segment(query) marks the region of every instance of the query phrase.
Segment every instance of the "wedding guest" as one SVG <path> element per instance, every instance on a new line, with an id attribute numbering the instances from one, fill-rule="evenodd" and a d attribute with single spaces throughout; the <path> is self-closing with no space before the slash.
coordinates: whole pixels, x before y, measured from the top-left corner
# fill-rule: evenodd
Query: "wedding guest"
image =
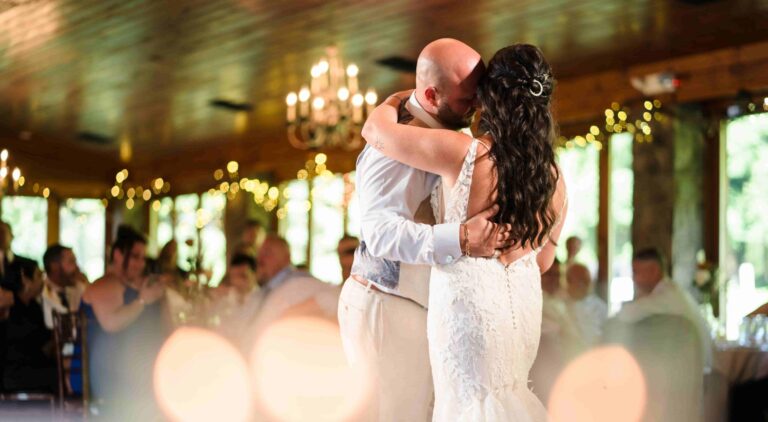
<path id="1" fill-rule="evenodd" d="M 256 273 L 257 265 L 253 257 L 243 254 L 235 254 L 231 260 L 225 278 L 219 286 L 211 290 L 212 305 L 211 310 L 219 319 L 219 327 L 217 331 L 230 339 L 237 345 L 242 345 L 239 339 L 244 331 L 248 330 L 254 319 L 257 315 L 263 298 L 262 292 L 258 285 Z"/>
<path id="2" fill-rule="evenodd" d="M 72 249 L 55 243 L 47 249 L 43 257 L 43 261 L 46 275 L 42 296 L 45 324 L 49 329 L 53 329 L 53 320 L 52 313 L 66 314 L 78 311 L 83 293 L 88 285 L 88 280 L 79 270 L 76 259 Z"/>
<path id="3" fill-rule="evenodd" d="M 704 376 L 712 366 L 712 344 L 707 326 L 691 296 L 681 286 L 668 277 L 666 261 L 661 252 L 654 248 L 636 251 L 632 262 L 635 299 L 625 304 L 617 315 L 606 322 L 603 340 L 608 344 L 619 344 L 630 353 L 639 367 L 648 386 L 642 421 L 664 421 L 701 420 L 704 390 Z"/>
<path id="4" fill-rule="evenodd" d="M 671 280 L 667 274 L 666 260 L 660 251 L 654 248 L 641 249 L 634 255 L 632 265 L 635 290 L 635 299 L 631 302 L 626 303 L 615 317 L 617 321 L 626 324 L 633 324 L 654 315 L 671 315 L 683 317 L 693 324 L 702 350 L 705 367 L 710 368 L 712 363 L 712 344 L 707 325 L 700 312 L 695 302 L 688 292 L 677 283 Z"/>
<path id="5" fill-rule="evenodd" d="M 354 258 L 355 251 L 359 245 L 359 239 L 349 235 L 344 235 L 339 241 L 337 249 L 340 264 L 342 271 L 342 283 L 350 277 Z"/>
<path id="6" fill-rule="evenodd" d="M 339 291 L 338 287 L 323 282 L 313 277 L 307 272 L 298 270 L 291 265 L 289 245 L 284 239 L 273 234 L 268 235 L 261 247 L 257 261 L 258 265 L 259 283 L 263 292 L 263 302 L 258 316 L 259 324 L 263 326 L 279 318 L 293 307 L 301 305 L 306 308 L 311 307 L 331 319 L 336 319 Z"/>
<path id="7" fill-rule="evenodd" d="M 210 291 L 211 296 L 214 301 L 214 306 L 220 311 L 227 311 L 229 313 L 249 302 L 253 302 L 256 297 L 260 296 L 260 290 L 258 286 L 256 269 L 257 267 L 256 260 L 251 256 L 244 254 L 236 254 L 231 259 L 225 276 L 220 285 Z"/>
<path id="8" fill-rule="evenodd" d="M 577 236 L 571 236 L 566 239 L 566 244 L 565 242 L 567 252 L 566 265 L 570 265 L 576 262 L 576 258 L 582 248 L 582 239 Z"/>
<path id="9" fill-rule="evenodd" d="M 86 289 L 83 299 L 86 314 L 88 318 L 88 333 L 92 395 L 105 400 L 108 411 L 127 411 L 129 402 L 137 404 L 131 410 L 152 412 L 152 365 L 166 334 L 161 316 L 160 300 L 165 292 L 162 280 L 144 276 L 146 241 L 144 237 L 130 227 L 120 226 L 110 254 L 110 265 L 106 274 Z"/>
<path id="10" fill-rule="evenodd" d="M 57 384 L 55 360 L 52 345 L 52 335 L 45 325 L 42 307 L 39 300 L 43 287 L 43 275 L 35 261 L 19 256 L 14 255 L 11 249 L 13 234 L 9 224 L 2 222 L 0 226 L 0 251 L 2 258 L 0 287 L 13 294 L 13 303 L 8 312 L 8 318 L 2 325 L 2 352 L 3 388 L 8 391 L 41 391 L 54 392 Z"/>
<path id="11" fill-rule="evenodd" d="M 577 327 L 569 314 L 564 297 L 565 293 L 562 287 L 562 264 L 556 258 L 548 271 L 541 275 L 542 297 L 542 312 L 541 335 L 538 354 L 531 370 L 531 376 L 534 393 L 546 404 L 555 381 L 570 359 L 574 357 L 583 350 L 583 343 Z"/>
<path id="12" fill-rule="evenodd" d="M 591 346 L 597 344 L 601 337 L 604 324 L 607 318 L 607 304 L 595 294 L 592 284 L 591 275 L 588 268 L 582 264 L 574 263 L 567 267 L 566 272 L 567 297 L 566 301 L 569 313 L 572 317 L 581 338 L 586 346 Z"/>
<path id="13" fill-rule="evenodd" d="M 233 256 L 239 254 L 244 254 L 255 258 L 258 254 L 259 248 L 263 240 L 265 233 L 264 227 L 262 225 L 258 220 L 250 219 L 246 221 L 241 233 L 240 239 L 235 247 Z"/>

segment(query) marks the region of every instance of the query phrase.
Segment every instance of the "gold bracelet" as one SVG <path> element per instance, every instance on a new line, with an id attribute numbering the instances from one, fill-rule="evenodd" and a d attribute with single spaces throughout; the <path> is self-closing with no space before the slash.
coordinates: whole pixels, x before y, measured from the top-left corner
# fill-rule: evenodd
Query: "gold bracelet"
<path id="1" fill-rule="evenodd" d="M 465 254 L 467 257 L 471 257 L 471 255 L 469 245 L 469 232 L 467 224 L 463 224 L 464 236 L 465 237 L 464 242 L 464 246 Z"/>

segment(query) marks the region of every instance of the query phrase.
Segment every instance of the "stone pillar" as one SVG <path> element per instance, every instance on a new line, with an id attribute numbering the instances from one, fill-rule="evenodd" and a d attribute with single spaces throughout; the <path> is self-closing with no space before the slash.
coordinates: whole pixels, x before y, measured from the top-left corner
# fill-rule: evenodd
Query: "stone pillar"
<path id="1" fill-rule="evenodd" d="M 654 124 L 653 141 L 649 143 L 633 143 L 633 152 L 634 191 L 633 196 L 634 214 L 632 232 L 633 251 L 637 251 L 644 248 L 653 247 L 657 248 L 667 257 L 671 257 L 675 198 L 675 133 L 671 118 L 663 122 Z"/>
<path id="2" fill-rule="evenodd" d="M 633 247 L 635 251 L 648 247 L 657 247 L 670 262 L 669 272 L 673 279 L 688 287 L 693 277 L 697 251 L 703 248 L 703 172 L 705 121 L 700 108 L 694 105 L 677 106 L 663 121 L 654 123 L 654 140 L 650 143 L 635 143 L 633 150 L 634 155 L 633 166 L 635 177 L 634 198 Z"/>
<path id="3" fill-rule="evenodd" d="M 704 217 L 703 185 L 705 180 L 704 169 L 704 158 L 706 122 L 700 109 L 695 106 L 682 106 L 678 108 L 677 117 L 674 122 L 675 138 L 675 148 L 674 173 L 676 189 L 674 212 L 673 232 L 671 261 L 672 265 L 672 278 L 685 286 L 689 286 L 694 277 L 697 251 L 703 248 Z"/>

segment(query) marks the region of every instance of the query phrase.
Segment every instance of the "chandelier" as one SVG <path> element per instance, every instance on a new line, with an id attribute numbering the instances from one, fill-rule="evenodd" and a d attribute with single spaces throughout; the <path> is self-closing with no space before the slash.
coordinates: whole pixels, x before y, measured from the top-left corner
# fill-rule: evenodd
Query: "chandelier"
<path id="1" fill-rule="evenodd" d="M 374 89 L 368 88 L 364 96 L 359 88 L 358 79 L 359 68 L 354 64 L 350 64 L 345 68 L 335 47 L 328 47 L 325 56 L 311 68 L 311 86 L 303 86 L 298 93 L 292 92 L 286 96 L 287 114 L 287 131 L 289 142 L 296 148 L 301 149 L 338 148 L 348 150 L 359 148 L 362 144 L 361 129 L 366 117 L 374 108 L 378 98 Z"/>

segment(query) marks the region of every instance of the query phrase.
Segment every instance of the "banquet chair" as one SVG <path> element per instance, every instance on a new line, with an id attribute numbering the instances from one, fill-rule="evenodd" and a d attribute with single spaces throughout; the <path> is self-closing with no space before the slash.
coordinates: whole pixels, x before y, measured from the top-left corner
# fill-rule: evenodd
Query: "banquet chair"
<path id="1" fill-rule="evenodd" d="M 704 367 L 702 346 L 695 325 L 683 317 L 672 315 L 653 315 L 633 324 L 629 324 L 613 321 L 607 324 L 604 336 L 605 343 L 622 345 L 634 357 L 642 371 L 646 385 L 646 400 L 643 421 L 663 422 L 694 421 L 702 420 L 702 415 L 704 380 Z"/>
<path id="2" fill-rule="evenodd" d="M 86 343 L 87 327 L 87 319 L 82 311 L 66 314 L 53 312 L 53 333 L 58 375 L 58 402 L 60 411 L 64 412 L 73 407 L 83 413 L 84 417 L 88 416 L 89 394 L 88 359 Z"/>

